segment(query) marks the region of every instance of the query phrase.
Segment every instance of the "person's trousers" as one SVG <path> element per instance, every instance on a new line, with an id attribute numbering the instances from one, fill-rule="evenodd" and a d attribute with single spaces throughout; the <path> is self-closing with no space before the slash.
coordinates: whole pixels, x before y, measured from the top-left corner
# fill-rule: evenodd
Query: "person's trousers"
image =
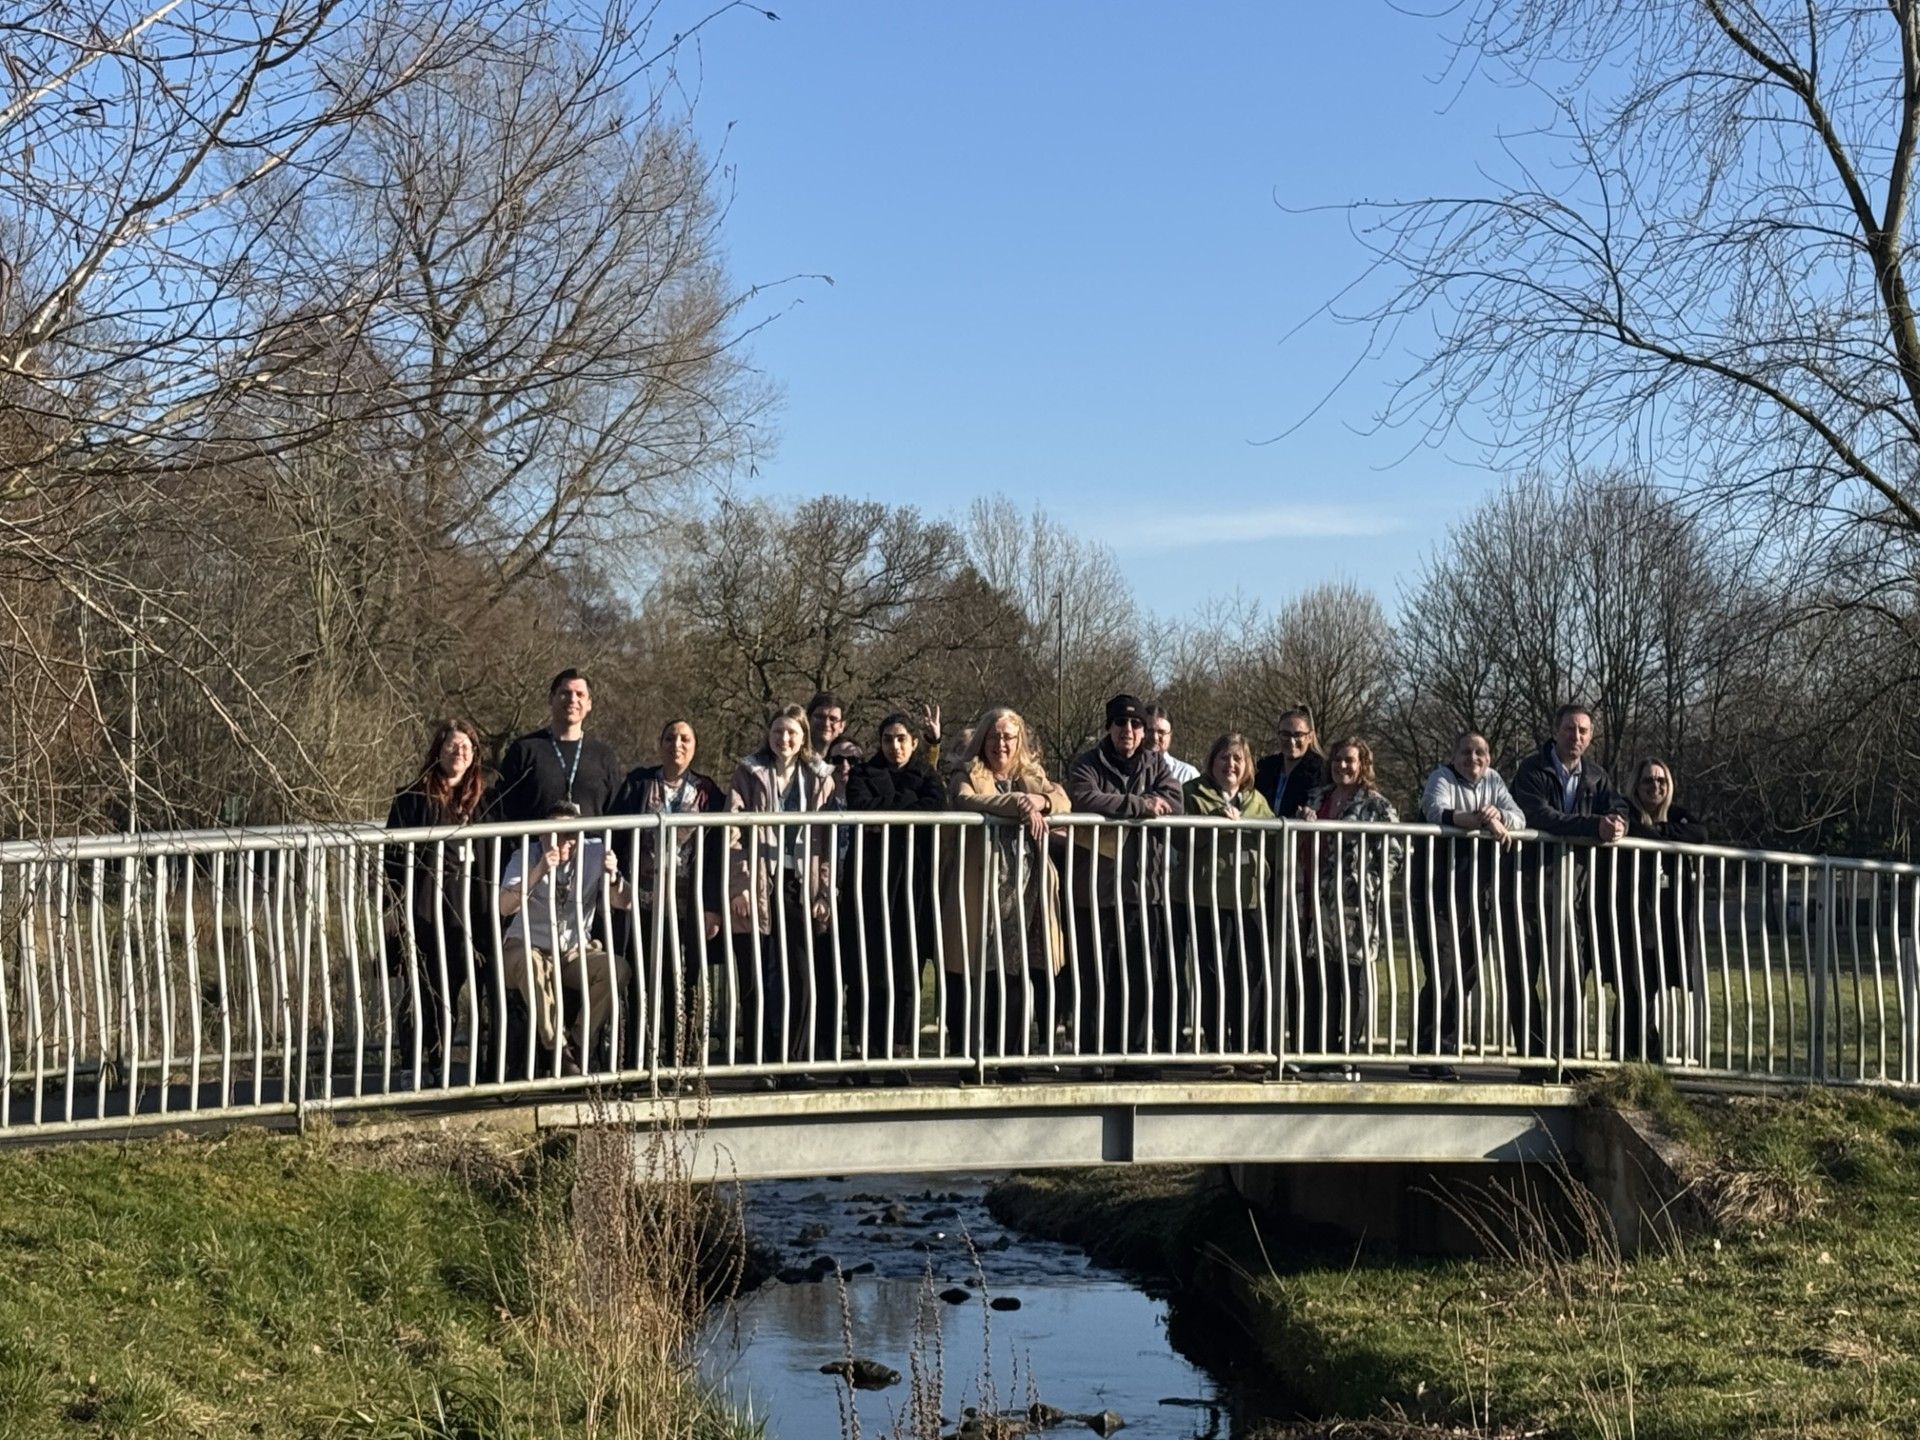
<path id="1" fill-rule="evenodd" d="M 628 1048 L 643 1068 L 656 1052 L 659 1064 L 670 1067 L 697 1066 L 704 1060 L 707 1019 L 714 997 L 702 995 L 713 946 L 705 935 L 705 918 L 699 906 L 683 898 L 661 929 L 661 964 L 648 963 L 636 972 L 635 996 L 642 985 L 652 993 L 658 1014 L 658 1038 L 637 1026 Z M 636 957 L 653 955 L 657 920 L 654 910 L 635 910 L 632 922 Z M 641 1013 L 636 1002 L 633 1013 Z"/>
<path id="2" fill-rule="evenodd" d="M 1200 1054 L 1262 1051 L 1271 1047 L 1271 1031 L 1266 1006 L 1270 946 L 1261 934 L 1259 914 L 1226 907 L 1188 912 L 1187 907 L 1176 907 L 1176 927 L 1192 939 L 1185 990 L 1192 998 L 1192 1035 L 1181 1039 L 1182 1048 L 1194 1047 Z"/>
<path id="3" fill-rule="evenodd" d="M 1585 992 L 1591 976 L 1610 984 L 1614 974 L 1615 918 L 1607 894 L 1588 894 L 1592 879 L 1584 865 L 1576 865 L 1570 890 L 1573 914 L 1560 915 L 1560 878 L 1554 865 L 1573 863 L 1563 859 L 1537 867 L 1521 866 L 1503 901 L 1506 948 L 1504 959 L 1508 1029 L 1515 1046 L 1528 1056 L 1579 1059 L 1595 1037 L 1594 1016 L 1586 1011 Z M 1621 966 L 1633 970 L 1632 953 L 1623 949 Z"/>
<path id="4" fill-rule="evenodd" d="M 983 1053 L 990 1058 L 1044 1055 L 1048 1049 L 1049 974 L 1044 970 L 1009 969 L 987 972 L 977 987 L 963 973 L 942 969 L 948 1056 L 976 1057 Z M 1055 975 L 1051 992 L 1055 1017 L 1065 1017 L 1067 993 Z"/>
<path id="5" fill-rule="evenodd" d="M 466 933 L 457 926 L 446 924 L 443 936 L 430 929 L 430 923 L 416 919 L 412 943 L 403 932 L 385 935 L 386 966 L 397 982 L 393 1000 L 392 1038 L 397 1064 L 411 1068 L 417 1037 L 423 1070 L 444 1065 L 445 1034 L 449 1010 L 467 981 L 470 958 L 483 978 L 488 969 L 478 956 L 470 957 Z"/>
<path id="6" fill-rule="evenodd" d="M 631 970 L 624 958 L 611 955 L 598 940 L 563 951 L 558 957 L 557 976 L 554 956 L 511 935 L 503 943 L 502 956 L 506 987 L 520 995 L 527 1005 L 538 1046 L 549 1051 L 560 1040 L 579 1064 L 586 1065 L 593 1045 L 612 1013 L 616 995 L 625 991 Z"/>
<path id="7" fill-rule="evenodd" d="M 911 1054 L 919 1029 L 924 964 L 920 951 L 931 949 L 933 936 L 918 914 L 909 915 L 910 901 L 902 899 L 884 916 L 878 904 L 868 904 L 855 921 L 859 929 L 846 928 L 841 941 L 846 970 L 856 984 L 848 997 L 849 1030 L 862 1040 L 864 1058 L 878 1060 Z"/>
<path id="8" fill-rule="evenodd" d="M 1367 1031 L 1365 1019 L 1370 1001 L 1370 967 L 1362 960 L 1342 960 L 1337 945 L 1329 945 L 1324 953 L 1310 945 L 1303 956 L 1298 1016 L 1299 1050 L 1301 1054 L 1351 1055 L 1364 1050 Z"/>
<path id="9" fill-rule="evenodd" d="M 1170 919 L 1164 906 L 1133 903 L 1075 908 L 1070 989 L 1076 1020 L 1076 1053 L 1171 1053 L 1176 1049 L 1181 982 L 1168 934 Z"/>
<path id="10" fill-rule="evenodd" d="M 1415 1054 L 1459 1057 L 1464 1037 L 1472 1035 L 1471 1014 L 1479 999 L 1481 950 L 1495 941 L 1492 873 L 1483 871 L 1484 886 L 1476 892 L 1470 872 L 1436 865 L 1430 897 L 1425 890 L 1426 876 L 1416 873 L 1413 889 L 1414 940 L 1421 967 L 1421 987 L 1416 998 Z"/>
<path id="11" fill-rule="evenodd" d="M 830 937 L 817 933 L 802 884 L 794 879 L 774 887 L 766 932 L 736 934 L 733 942 L 743 1037 L 751 1037 L 751 1053 L 737 1057 L 749 1063 L 817 1063 L 833 1061 L 846 998 L 839 984 Z"/>

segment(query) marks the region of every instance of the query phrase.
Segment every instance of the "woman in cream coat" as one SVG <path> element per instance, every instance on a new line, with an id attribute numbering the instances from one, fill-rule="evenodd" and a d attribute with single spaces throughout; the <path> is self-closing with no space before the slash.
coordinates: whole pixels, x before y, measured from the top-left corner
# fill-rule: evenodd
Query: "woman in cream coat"
<path id="1" fill-rule="evenodd" d="M 1058 873 L 1047 853 L 1048 819 L 1071 808 L 1064 789 L 1048 777 L 1031 748 L 1025 723 L 1012 708 L 1000 706 L 987 709 L 975 725 L 953 782 L 951 806 L 1006 822 L 958 832 L 955 857 L 948 865 L 940 902 L 948 1054 L 972 1054 L 971 1037 L 984 1034 L 986 1054 L 1026 1054 L 1033 1045 L 1034 1022 L 1047 1023 L 1047 993 L 1064 960 Z M 998 970 L 988 973 L 988 956 L 1000 956 Z M 971 982 L 981 977 L 986 982 L 977 992 Z M 1044 1034 L 1036 1048 L 1046 1050 Z"/>

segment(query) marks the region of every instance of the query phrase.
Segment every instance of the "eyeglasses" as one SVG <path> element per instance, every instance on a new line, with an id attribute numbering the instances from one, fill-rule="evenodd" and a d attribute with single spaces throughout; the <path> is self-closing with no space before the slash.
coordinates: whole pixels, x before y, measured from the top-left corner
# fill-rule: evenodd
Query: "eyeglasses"
<path id="1" fill-rule="evenodd" d="M 1156 729 L 1151 732 L 1154 738 L 1163 740 L 1170 739 L 1171 733 L 1170 729 Z"/>
<path id="2" fill-rule="evenodd" d="M 1280 732 L 1281 738 L 1302 740 L 1311 738 L 1312 731 L 1308 730 L 1288 730 Z"/>
<path id="3" fill-rule="evenodd" d="M 1126 717 L 1113 723 L 1129 729 L 1145 729 L 1145 724 L 1139 717 Z"/>

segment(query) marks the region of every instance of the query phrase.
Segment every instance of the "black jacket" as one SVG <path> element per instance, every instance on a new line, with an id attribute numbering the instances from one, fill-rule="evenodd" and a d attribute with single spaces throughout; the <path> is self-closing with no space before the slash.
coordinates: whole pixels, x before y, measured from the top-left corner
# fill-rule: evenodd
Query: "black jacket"
<path id="1" fill-rule="evenodd" d="M 933 933 L 930 909 L 933 887 L 933 834 L 927 828 L 915 828 L 910 842 L 905 827 L 873 825 L 862 829 L 860 850 L 843 859 L 841 886 L 844 903 L 854 910 L 864 909 L 872 926 L 879 927 L 883 916 L 891 918 L 896 950 L 904 954 L 910 939 L 929 947 Z M 946 790 L 933 768 L 917 752 L 897 770 L 878 755 L 854 764 L 849 772 L 846 794 L 847 811 L 937 812 L 947 809 Z M 943 841 L 950 846 L 957 837 L 950 832 Z"/>
<path id="2" fill-rule="evenodd" d="M 1647 974 L 1652 972 L 1656 961 L 1664 966 L 1664 984 L 1677 986 L 1685 983 L 1689 968 L 1684 958 L 1697 950 L 1695 927 L 1701 864 L 1699 858 L 1660 851 L 1633 850 L 1618 852 L 1617 876 L 1601 872 L 1601 879 L 1617 885 L 1616 906 L 1623 948 L 1632 946 L 1637 936 Z M 1665 822 L 1648 822 L 1630 813 L 1628 835 L 1634 839 L 1702 845 L 1708 840 L 1707 828 L 1681 806 L 1671 805 Z M 1634 925 L 1637 896 L 1638 928 Z"/>
<path id="3" fill-rule="evenodd" d="M 1261 757 L 1256 764 L 1255 787 L 1273 808 L 1276 816 L 1283 819 L 1293 818 L 1299 810 L 1307 805 L 1309 795 L 1326 783 L 1326 765 L 1324 756 L 1310 749 L 1286 777 L 1284 790 L 1280 789 L 1285 757 L 1277 752 Z"/>
<path id="4" fill-rule="evenodd" d="M 849 775 L 845 804 L 849 810 L 903 811 L 939 811 L 947 809 L 945 789 L 936 771 L 916 752 L 905 765 L 895 768 L 878 755 L 853 765 Z"/>
<path id="5" fill-rule="evenodd" d="M 485 916 L 488 911 L 487 858 L 493 841 L 450 840 L 413 847 L 411 887 L 408 882 L 408 848 L 403 845 L 387 845 L 382 866 L 389 892 L 397 906 L 411 905 L 418 942 L 426 945 L 433 933 L 436 899 L 443 910 L 442 921 L 452 933 L 462 932 L 468 918 Z M 460 822 L 428 797 L 421 781 L 395 794 L 386 823 L 388 829 L 429 828 Z M 462 899 L 462 881 L 467 875 L 463 854 L 470 848 L 473 859 L 469 893 Z"/>
<path id="6" fill-rule="evenodd" d="M 1676 804 L 1669 807 L 1667 819 L 1662 822 L 1646 822 L 1636 814 L 1628 813 L 1628 834 L 1630 838 L 1692 844 L 1705 844 L 1709 838 L 1706 827 L 1682 807 Z"/>
<path id="7" fill-rule="evenodd" d="M 623 781 L 622 771 L 611 745 L 588 735 L 578 742 L 577 761 L 574 742 L 556 741 L 547 727 L 513 740 L 502 760 L 499 778 L 488 800 L 487 815 L 494 820 L 530 823 L 547 818 L 558 804 L 568 800 L 580 806 L 583 817 L 606 815 Z"/>
<path id="8" fill-rule="evenodd" d="M 1626 798 L 1615 791 L 1605 770 L 1590 756 L 1583 758 L 1572 808 L 1566 808 L 1561 782 L 1555 768 L 1551 740 L 1520 763 L 1509 788 L 1525 815 L 1529 828 L 1554 836 L 1598 839 L 1600 818 L 1610 815 L 1626 816 L 1628 808 Z"/>

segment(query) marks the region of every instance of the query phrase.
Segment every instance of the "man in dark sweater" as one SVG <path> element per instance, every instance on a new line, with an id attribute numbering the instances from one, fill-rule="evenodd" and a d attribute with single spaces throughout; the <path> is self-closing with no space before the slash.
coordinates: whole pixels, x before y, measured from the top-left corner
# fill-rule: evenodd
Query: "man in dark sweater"
<path id="1" fill-rule="evenodd" d="M 1073 828 L 1075 850 L 1070 897 L 1074 910 L 1074 977 L 1080 1053 L 1146 1048 L 1166 1054 L 1175 1048 L 1179 964 L 1169 952 L 1161 879 L 1163 836 L 1158 832 L 1107 824 Z M 1121 693 L 1107 703 L 1108 736 L 1069 764 L 1063 783 L 1074 810 L 1115 820 L 1146 819 L 1184 812 L 1183 789 L 1166 768 L 1165 757 L 1145 746 L 1146 707 L 1135 697 Z M 1150 978 L 1154 995 L 1149 1038 L 1147 995 Z M 1146 846 L 1144 887 L 1141 879 L 1142 846 Z"/>
<path id="2" fill-rule="evenodd" d="M 1589 877 L 1588 850 L 1535 840 L 1522 845 L 1516 855 L 1509 895 L 1507 974 L 1509 1030 L 1518 1044 L 1524 1035 L 1529 1055 L 1547 1055 L 1543 1008 L 1552 1010 L 1563 1057 L 1577 1054 L 1573 995 L 1584 973 L 1611 944 L 1611 912 L 1604 904 L 1593 909 L 1598 925 L 1589 926 L 1584 894 Z M 1610 845 L 1627 834 L 1627 799 L 1615 791 L 1604 768 L 1587 753 L 1595 734 L 1591 712 L 1582 705 L 1568 703 L 1555 712 L 1553 738 L 1519 764 L 1510 788 L 1530 828 L 1547 836 Z M 1555 916 L 1559 908 L 1560 866 L 1573 866 L 1574 914 L 1569 928 L 1572 962 L 1558 969 L 1553 964 Z M 1543 973 L 1549 978 L 1544 993 L 1537 993 Z"/>
<path id="3" fill-rule="evenodd" d="M 611 745 L 584 735 L 584 723 L 593 706 L 589 679 L 577 669 L 565 669 L 553 678 L 549 688 L 550 725 L 512 741 L 502 760 L 499 779 L 488 802 L 490 819 L 531 823 L 549 816 L 557 805 L 568 803 L 578 806 L 583 818 L 606 814 L 624 776 Z"/>

